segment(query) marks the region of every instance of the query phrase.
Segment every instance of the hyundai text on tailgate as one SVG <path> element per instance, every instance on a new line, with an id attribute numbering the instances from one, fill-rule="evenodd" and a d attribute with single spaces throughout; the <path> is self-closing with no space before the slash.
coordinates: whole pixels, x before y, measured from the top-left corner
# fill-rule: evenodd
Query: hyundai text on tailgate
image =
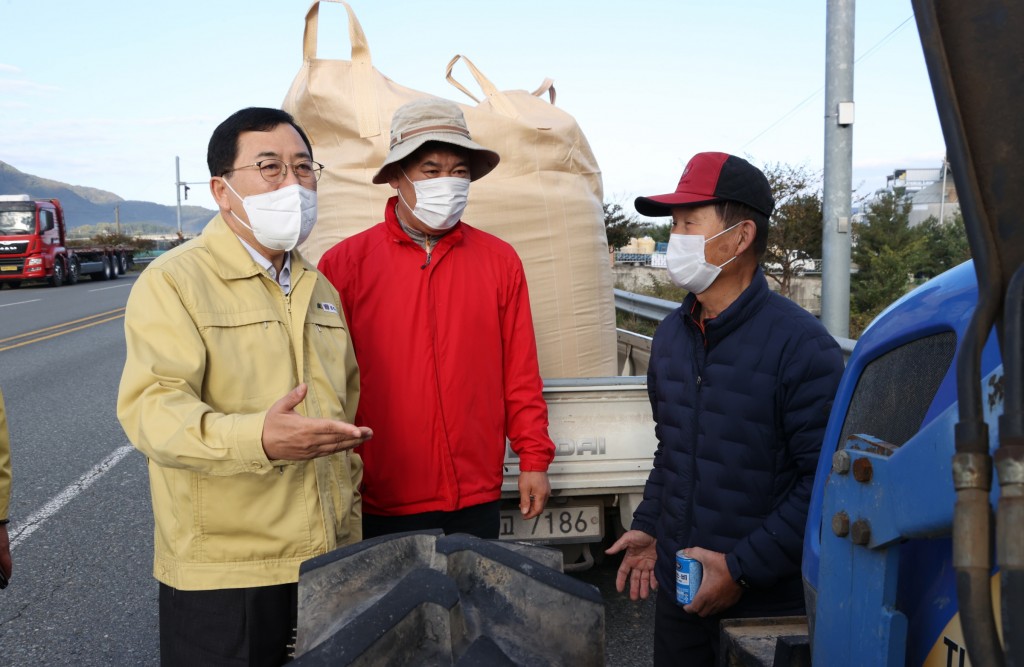
<path id="1" fill-rule="evenodd" d="M 544 395 L 549 411 L 549 433 L 556 446 L 555 457 L 548 470 L 552 493 L 544 512 L 534 519 L 524 520 L 518 508 L 518 458 L 507 445 L 502 496 L 500 539 L 555 545 L 563 550 L 566 570 L 583 569 L 591 565 L 595 556 L 600 557 L 604 547 L 591 551 L 591 544 L 603 542 L 609 545 L 631 524 L 633 511 L 641 499 L 657 444 L 645 376 L 545 379 Z"/>

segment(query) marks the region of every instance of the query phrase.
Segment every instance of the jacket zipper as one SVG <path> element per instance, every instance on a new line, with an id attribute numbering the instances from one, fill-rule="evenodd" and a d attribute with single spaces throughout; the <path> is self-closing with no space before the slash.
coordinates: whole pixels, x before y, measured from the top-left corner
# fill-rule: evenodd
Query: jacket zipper
<path id="1" fill-rule="evenodd" d="M 693 498 L 696 491 L 698 449 L 700 440 L 700 414 L 702 410 L 702 375 L 707 348 L 707 341 L 702 328 L 697 326 L 701 339 L 701 345 L 694 344 L 696 397 L 695 395 L 691 464 L 692 480 L 688 495 L 687 506 L 687 534 L 682 536 L 682 544 L 683 548 L 689 547 L 693 532 L 694 513 L 695 503 Z"/>
<path id="2" fill-rule="evenodd" d="M 431 243 L 430 245 L 431 237 L 426 235 L 424 242 L 424 248 L 426 252 L 426 259 L 425 263 L 421 267 L 421 269 L 426 269 L 430 265 L 432 254 Z M 435 245 L 436 248 L 436 242 Z"/>

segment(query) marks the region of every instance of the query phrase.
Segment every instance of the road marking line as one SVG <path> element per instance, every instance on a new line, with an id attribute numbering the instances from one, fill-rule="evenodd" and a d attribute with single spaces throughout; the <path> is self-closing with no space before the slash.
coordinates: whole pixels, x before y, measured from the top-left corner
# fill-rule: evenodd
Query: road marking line
<path id="1" fill-rule="evenodd" d="M 23 522 L 19 522 L 12 532 L 10 543 L 11 550 L 25 540 L 45 522 L 117 464 L 135 448 L 130 445 L 124 445 L 113 452 L 105 459 L 91 469 L 49 501 L 40 509 L 32 514 Z"/>
<path id="2" fill-rule="evenodd" d="M 20 347 L 26 345 L 39 342 L 77 331 L 93 326 L 123 318 L 123 316 L 117 316 L 97 321 L 77 327 L 40 337 L 34 340 L 30 340 L 3 347 L 0 347 L 0 352 Z"/>
<path id="3" fill-rule="evenodd" d="M 106 287 L 90 289 L 89 292 L 104 291 L 106 290 L 126 287 L 131 287 L 131 284 L 122 283 L 118 285 Z"/>
<path id="4" fill-rule="evenodd" d="M 0 343 L 6 342 L 20 338 L 37 334 L 56 329 L 60 329 L 64 327 L 112 314 L 123 314 L 126 308 L 122 307 L 113 310 L 95 314 L 67 322 L 39 329 L 22 334 L 17 335 L 2 339 L 0 339 Z"/>
<path id="5" fill-rule="evenodd" d="M 39 301 L 42 299 L 33 299 L 29 300 L 20 302 L 16 302 L 8 304 L 0 304 L 0 307 L 4 307 L 17 305 L 21 305 Z"/>
<path id="6" fill-rule="evenodd" d="M 28 337 L 40 333 L 56 329 L 63 329 L 58 332 L 9 345 L 0 347 L 0 352 L 54 338 L 66 334 L 122 318 L 125 308 L 101 313 L 77 320 L 2 339 L 0 339 L 0 344 L 10 341 Z M 111 313 L 120 313 L 115 316 L 100 320 L 96 320 L 80 326 L 68 329 L 62 328 L 79 322 L 87 322 L 96 318 L 105 316 Z"/>

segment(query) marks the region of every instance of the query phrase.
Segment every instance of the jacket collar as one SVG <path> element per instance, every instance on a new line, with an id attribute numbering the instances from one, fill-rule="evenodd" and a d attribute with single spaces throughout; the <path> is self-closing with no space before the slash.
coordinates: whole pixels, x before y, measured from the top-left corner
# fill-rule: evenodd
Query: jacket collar
<path id="1" fill-rule="evenodd" d="M 722 312 L 718 316 L 704 322 L 703 330 L 708 347 L 712 347 L 756 314 L 768 299 L 771 293 L 762 270 L 759 265 L 749 286 Z M 696 300 L 696 295 L 689 294 L 684 300 L 680 310 L 685 320 L 699 330 L 700 326 L 692 314 Z"/>
<path id="2" fill-rule="evenodd" d="M 402 228 L 397 216 L 397 212 L 398 196 L 390 197 L 385 207 L 385 225 L 389 233 L 392 237 L 400 242 L 415 243 Z M 450 231 L 439 238 L 434 249 L 450 247 L 462 239 L 464 223 L 460 220 Z"/>
<path id="3" fill-rule="evenodd" d="M 240 240 L 219 213 L 203 228 L 202 237 L 204 243 L 215 261 L 215 268 L 221 278 L 226 280 L 246 278 L 261 274 L 263 270 L 253 259 L 243 245 Z M 293 288 L 300 274 L 304 271 L 312 269 L 311 265 L 305 260 L 297 250 L 292 250 L 291 255 L 291 281 Z"/>

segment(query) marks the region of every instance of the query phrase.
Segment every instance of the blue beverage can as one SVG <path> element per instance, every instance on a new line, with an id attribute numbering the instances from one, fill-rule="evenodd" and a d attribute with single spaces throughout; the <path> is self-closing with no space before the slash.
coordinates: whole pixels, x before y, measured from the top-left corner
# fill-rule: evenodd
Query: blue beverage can
<path id="1" fill-rule="evenodd" d="M 698 591 L 702 581 L 703 568 L 701 562 L 684 555 L 682 549 L 676 553 L 676 601 L 678 605 L 683 606 L 692 602 Z"/>

